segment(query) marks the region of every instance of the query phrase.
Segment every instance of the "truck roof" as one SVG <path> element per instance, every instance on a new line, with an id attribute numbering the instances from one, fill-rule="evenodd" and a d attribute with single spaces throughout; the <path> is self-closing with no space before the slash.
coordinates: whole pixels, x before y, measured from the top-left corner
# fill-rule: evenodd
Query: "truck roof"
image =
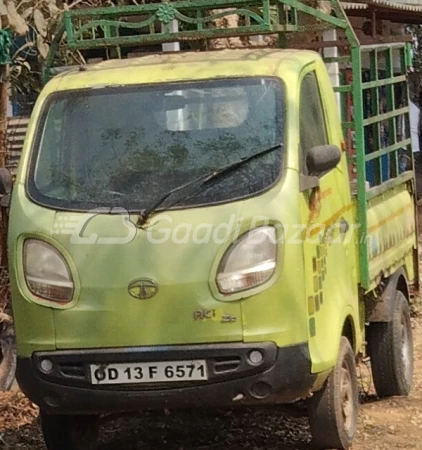
<path id="1" fill-rule="evenodd" d="M 80 68 L 73 69 L 56 76 L 46 85 L 46 90 L 51 91 L 86 88 L 103 85 L 135 84 L 190 80 L 218 77 L 249 76 L 272 76 L 279 75 L 279 69 L 282 64 L 284 74 L 294 74 L 301 70 L 307 64 L 320 58 L 317 52 L 302 50 L 258 49 L 236 49 L 230 50 L 199 52 L 178 52 L 153 54 L 135 58 L 116 60 L 111 60 Z"/>

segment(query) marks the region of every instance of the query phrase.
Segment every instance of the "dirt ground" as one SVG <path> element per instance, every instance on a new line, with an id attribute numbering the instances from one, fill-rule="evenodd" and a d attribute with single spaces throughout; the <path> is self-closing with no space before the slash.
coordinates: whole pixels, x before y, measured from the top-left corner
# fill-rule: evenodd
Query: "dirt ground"
<path id="1" fill-rule="evenodd" d="M 264 409 L 225 411 L 201 411 L 165 414 L 144 414 L 137 417 L 124 418 L 107 424 L 103 427 L 100 450 L 218 450 L 224 449 L 284 450 L 311 450 L 309 429 L 306 417 L 300 414 L 300 410 L 292 417 L 279 407 Z M 373 396 L 364 394 L 369 388 L 367 376 L 369 372 L 365 365 L 362 369 L 362 400 L 359 429 L 353 450 L 394 450 L 403 449 L 422 450 L 422 319 L 414 320 L 415 360 L 415 378 L 413 391 L 410 398 L 396 398 L 380 401 Z M 38 409 L 28 402 L 19 391 L 0 395 L 0 449 L 9 450 L 45 450 L 37 420 Z"/>

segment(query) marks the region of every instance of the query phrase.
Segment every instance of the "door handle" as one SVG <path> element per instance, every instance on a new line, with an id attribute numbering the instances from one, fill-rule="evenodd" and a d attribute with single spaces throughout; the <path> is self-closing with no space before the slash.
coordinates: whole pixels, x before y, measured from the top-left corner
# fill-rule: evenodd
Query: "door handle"
<path id="1" fill-rule="evenodd" d="M 346 234 L 350 228 L 349 224 L 346 219 L 345 220 L 343 216 L 340 220 L 340 230 L 341 234 Z"/>

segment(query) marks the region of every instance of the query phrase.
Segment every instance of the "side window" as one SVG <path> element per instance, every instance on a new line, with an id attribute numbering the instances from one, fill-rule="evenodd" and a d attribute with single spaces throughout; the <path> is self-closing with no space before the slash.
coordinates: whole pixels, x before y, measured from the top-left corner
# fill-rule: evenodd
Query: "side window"
<path id="1" fill-rule="evenodd" d="M 307 152 L 313 147 L 328 144 L 326 125 L 320 92 L 315 72 L 313 71 L 304 76 L 302 83 L 300 97 L 300 107 L 299 111 L 300 117 L 300 129 L 301 157 L 303 170 L 306 172 L 306 168 L 305 164 Z"/>

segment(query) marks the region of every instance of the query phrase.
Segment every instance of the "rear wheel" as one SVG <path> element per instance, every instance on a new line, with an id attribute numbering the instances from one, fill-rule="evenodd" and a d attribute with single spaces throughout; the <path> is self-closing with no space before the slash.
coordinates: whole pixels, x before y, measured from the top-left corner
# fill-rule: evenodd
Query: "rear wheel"
<path id="1" fill-rule="evenodd" d="M 358 390 L 355 357 L 353 350 L 347 338 L 343 336 L 341 339 L 338 358 L 337 362 L 324 387 L 308 400 L 308 404 L 309 418 L 314 447 L 320 449 L 348 449 L 351 445 L 356 433 L 358 414 Z"/>
<path id="2" fill-rule="evenodd" d="M 41 426 L 46 446 L 48 450 L 93 450 L 97 449 L 98 436 L 99 432 L 99 418 L 96 416 L 90 416 L 50 415 L 41 412 L 40 416 L 41 420 Z"/>
<path id="3" fill-rule="evenodd" d="M 409 306 L 406 298 L 402 292 L 396 291 L 393 317 L 390 322 L 379 322 L 371 323 L 368 329 L 368 343 L 369 353 L 371 360 L 371 367 L 376 391 L 379 397 L 402 396 L 407 396 L 410 392 L 413 381 L 413 341 Z"/>

